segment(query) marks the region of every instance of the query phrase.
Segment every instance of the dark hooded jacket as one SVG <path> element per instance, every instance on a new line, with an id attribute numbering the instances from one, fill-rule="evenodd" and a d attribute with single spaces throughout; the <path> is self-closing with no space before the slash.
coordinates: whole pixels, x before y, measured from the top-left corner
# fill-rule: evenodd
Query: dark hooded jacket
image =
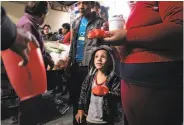
<path id="1" fill-rule="evenodd" d="M 96 71 L 97 71 L 94 65 L 94 60 L 95 52 L 102 49 L 106 50 L 109 54 L 111 58 L 113 63 L 112 68 L 108 68 L 111 70 L 107 73 L 108 78 L 107 79 L 106 85 L 109 89 L 110 91 L 103 99 L 103 120 L 106 121 L 110 121 L 110 122 L 114 121 L 114 117 L 117 110 L 117 103 L 120 102 L 120 78 L 116 75 L 114 71 L 115 69 L 115 61 L 111 51 L 112 51 L 110 47 L 103 45 L 102 46 L 96 47 L 93 50 L 91 57 L 92 57 L 89 64 L 89 72 L 84 81 L 82 85 L 81 92 L 78 104 L 79 107 L 77 108 L 80 110 L 84 110 L 85 113 L 88 114 L 88 111 L 90 102 L 92 85 Z"/>
<path id="2" fill-rule="evenodd" d="M 45 36 L 42 32 L 43 35 L 42 36 L 43 40 L 48 41 L 57 41 L 58 40 L 55 34 L 51 33 L 50 33 L 46 35 Z"/>

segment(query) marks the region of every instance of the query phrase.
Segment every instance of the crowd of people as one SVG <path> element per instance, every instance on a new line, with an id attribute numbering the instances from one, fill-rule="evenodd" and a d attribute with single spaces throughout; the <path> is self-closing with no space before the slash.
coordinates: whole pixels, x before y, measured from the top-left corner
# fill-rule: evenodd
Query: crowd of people
<path id="1" fill-rule="evenodd" d="M 73 125 L 114 125 L 117 108 L 117 104 L 121 102 L 127 125 L 182 125 L 183 121 L 183 45 L 183 1 L 140 1 L 129 3 L 131 8 L 131 12 L 126 22 L 125 27 L 117 30 L 108 31 L 108 16 L 106 12 L 103 13 L 98 2 L 90 1 L 78 1 L 77 5 L 80 15 L 71 25 L 67 23 L 63 24 L 57 35 L 53 34 L 49 25 L 44 25 L 42 35 L 39 32 L 39 25 L 43 24 L 48 12 L 48 2 L 32 1 L 27 4 L 25 8 L 25 13 L 18 23 L 16 27 L 7 16 L 3 8 L 1 8 L 2 12 L 1 22 L 2 50 L 9 48 L 23 58 L 23 60 L 20 65 L 26 65 L 28 61 L 27 45 L 30 41 L 34 42 L 37 47 L 40 47 L 46 67 L 53 67 L 54 64 L 50 55 L 45 50 L 43 44 L 43 40 L 56 41 L 70 45 L 70 50 L 66 65 L 64 70 L 68 80 L 69 102 L 73 107 Z M 19 125 L 35 125 L 39 123 L 40 108 L 42 104 L 42 95 L 20 102 L 20 106 Z M 120 73 L 116 74 L 115 69 L 114 46 L 119 46 L 123 47 L 121 54 L 123 59 L 119 59 L 120 63 Z M 93 29 L 101 29 L 105 30 L 108 37 L 102 38 L 88 38 L 87 33 Z M 145 15 L 140 17 L 143 13 Z"/>

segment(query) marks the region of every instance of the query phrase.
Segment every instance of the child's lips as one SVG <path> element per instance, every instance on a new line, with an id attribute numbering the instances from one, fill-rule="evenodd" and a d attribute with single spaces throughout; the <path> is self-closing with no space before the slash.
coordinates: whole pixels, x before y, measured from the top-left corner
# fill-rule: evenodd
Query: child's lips
<path id="1" fill-rule="evenodd" d="M 96 63 L 96 65 L 101 66 L 102 66 L 102 63 Z"/>

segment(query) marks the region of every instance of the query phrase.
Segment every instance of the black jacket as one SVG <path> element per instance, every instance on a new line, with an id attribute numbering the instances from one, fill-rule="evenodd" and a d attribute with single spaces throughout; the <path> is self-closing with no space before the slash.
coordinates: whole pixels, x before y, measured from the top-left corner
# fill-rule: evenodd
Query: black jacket
<path id="1" fill-rule="evenodd" d="M 114 121 L 115 114 L 117 110 L 116 108 L 118 108 L 117 105 L 117 103 L 121 101 L 120 94 L 120 77 L 117 76 L 114 71 L 115 69 L 115 62 L 113 56 L 111 52 L 111 49 L 107 46 L 101 45 L 103 46 L 98 47 L 94 49 L 94 52 L 92 52 L 89 68 L 89 72 L 82 85 L 81 92 L 78 104 L 79 107 L 77 108 L 80 110 L 84 110 L 84 111 L 87 115 L 88 111 L 90 102 L 92 85 L 96 71 L 96 70 L 93 64 L 94 60 L 94 55 L 96 51 L 102 48 L 103 48 L 108 51 L 111 56 L 113 64 L 111 71 L 109 72 L 107 81 L 106 86 L 109 88 L 110 92 L 110 93 L 105 96 L 104 95 L 103 112 L 103 120 L 106 121 Z"/>
<path id="2" fill-rule="evenodd" d="M 6 14 L 6 13 L 3 7 L 1 7 L 1 50 L 4 50 L 9 48 L 14 42 L 16 38 L 17 32 L 16 26 L 10 19 Z"/>
<path id="3" fill-rule="evenodd" d="M 90 13 L 88 16 L 88 19 L 89 21 L 87 25 L 85 38 L 84 45 L 84 53 L 83 60 L 82 62 L 83 66 L 88 66 L 90 58 L 91 58 L 90 55 L 92 51 L 91 50 L 92 47 L 97 47 L 103 44 L 97 39 L 89 39 L 87 38 L 87 34 L 90 30 L 95 29 L 99 29 L 104 25 L 102 24 L 106 21 L 94 13 Z M 73 23 L 72 26 L 72 42 L 70 50 L 69 56 L 72 60 L 72 64 L 76 63 L 75 62 L 76 51 L 77 45 L 78 32 L 80 25 L 80 24 L 82 17 L 77 18 Z"/>
<path id="4" fill-rule="evenodd" d="M 51 33 L 47 34 L 49 35 L 45 35 L 43 34 L 42 36 L 43 40 L 48 41 L 57 41 L 58 40 L 55 34 Z"/>

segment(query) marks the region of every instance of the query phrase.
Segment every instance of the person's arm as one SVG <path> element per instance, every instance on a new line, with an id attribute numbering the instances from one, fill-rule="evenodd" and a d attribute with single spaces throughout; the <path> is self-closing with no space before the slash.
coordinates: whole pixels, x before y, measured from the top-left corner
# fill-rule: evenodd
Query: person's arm
<path id="1" fill-rule="evenodd" d="M 75 33 L 74 29 L 76 24 L 75 25 L 75 20 L 72 24 L 72 27 L 70 31 L 70 36 L 71 44 L 69 54 L 69 58 L 72 58 L 73 53 L 74 43 L 75 42 L 74 39 L 75 35 L 74 37 L 74 31 Z"/>
<path id="2" fill-rule="evenodd" d="M 10 48 L 10 47 L 14 42 L 16 38 L 17 33 L 17 29 L 16 26 L 10 19 L 6 14 L 6 13 L 3 7 L 1 7 L 1 50 L 5 50 L 9 48 Z"/>
<path id="3" fill-rule="evenodd" d="M 121 81 L 119 77 L 115 76 L 114 76 L 112 81 L 109 81 L 112 83 L 112 87 L 108 94 L 105 96 L 110 97 L 114 99 L 119 100 L 120 100 L 120 94 L 121 96 L 120 89 L 120 81 Z"/>
<path id="4" fill-rule="evenodd" d="M 39 46 L 37 39 L 29 32 L 27 32 L 21 28 L 17 28 L 15 24 L 8 18 L 5 11 L 1 6 L 1 41 L 2 47 L 1 45 L 1 50 L 5 50 L 9 48 L 10 49 L 20 56 L 21 56 L 23 60 L 19 62 L 18 66 L 24 66 L 28 63 L 29 57 L 28 52 L 29 54 L 30 49 L 28 45 L 29 42 L 32 42 L 36 47 L 40 47 Z"/>
<path id="5" fill-rule="evenodd" d="M 90 77 L 88 74 L 82 84 L 81 91 L 78 103 L 78 111 L 75 117 L 77 122 L 80 123 L 82 123 L 83 116 L 87 116 L 86 112 L 84 110 L 84 102 L 86 98 L 87 94 L 87 90 L 89 83 L 90 79 L 89 81 Z"/>
<path id="6" fill-rule="evenodd" d="M 70 45 L 69 56 L 68 56 L 66 69 L 67 69 L 71 66 L 73 53 L 73 50 L 75 46 L 75 45 L 74 41 L 75 43 L 73 36 L 74 38 L 74 30 L 75 20 L 72 25 L 72 27 L 70 31 L 70 41 L 71 41 Z"/>
<path id="7" fill-rule="evenodd" d="M 65 44 L 70 44 L 70 40 L 71 32 L 70 30 L 64 37 L 63 42 Z"/>
<path id="8" fill-rule="evenodd" d="M 80 123 L 82 123 L 83 116 L 87 116 L 86 112 L 84 110 L 84 102 L 86 98 L 87 94 L 87 88 L 89 84 L 90 79 L 89 81 L 90 77 L 88 74 L 82 84 L 81 91 L 78 103 L 78 111 L 75 117 L 77 122 Z"/>
<path id="9" fill-rule="evenodd" d="M 46 56 L 46 52 L 44 47 L 44 44 L 42 39 L 40 35 L 40 39 L 38 38 L 38 36 L 37 36 L 39 34 L 36 28 L 36 29 L 33 27 L 34 26 L 29 23 L 23 25 L 23 26 L 20 27 L 23 28 L 26 32 L 29 32 L 32 33 L 34 36 L 36 36 L 36 38 L 38 42 L 42 53 L 42 55 L 44 57 Z M 19 27 L 19 26 L 18 26 Z M 37 33 L 38 33 L 38 34 Z"/>
<path id="10" fill-rule="evenodd" d="M 149 47 L 157 49 L 175 49 L 181 47 L 183 42 L 183 3 L 182 1 L 178 2 L 179 1 L 173 1 L 165 2 L 160 1 L 159 4 L 159 13 L 162 20 L 162 23 L 157 24 L 143 27 L 129 29 L 126 34 L 126 39 L 128 43 L 130 43 L 142 45 L 146 47 Z"/>
<path id="11" fill-rule="evenodd" d="M 84 110 L 84 101 L 86 97 L 86 96 L 87 92 L 86 94 L 87 90 L 86 91 L 87 87 L 90 83 L 89 84 L 90 78 L 90 77 L 88 74 L 82 84 L 80 95 L 78 103 L 78 110 Z"/>
<path id="12" fill-rule="evenodd" d="M 154 49 L 171 49 L 175 50 L 182 47 L 183 45 L 183 2 L 181 1 L 177 1 L 161 2 L 160 0 L 159 5 L 159 13 L 162 20 L 162 23 L 154 24 L 147 26 L 137 27 L 125 30 L 126 29 L 121 29 L 107 32 L 107 35 L 111 37 L 103 38 L 104 42 L 108 43 L 111 45 L 122 45 L 127 43 L 128 44 L 135 44 L 144 47 Z M 134 16 L 133 14 L 130 16 Z"/>

